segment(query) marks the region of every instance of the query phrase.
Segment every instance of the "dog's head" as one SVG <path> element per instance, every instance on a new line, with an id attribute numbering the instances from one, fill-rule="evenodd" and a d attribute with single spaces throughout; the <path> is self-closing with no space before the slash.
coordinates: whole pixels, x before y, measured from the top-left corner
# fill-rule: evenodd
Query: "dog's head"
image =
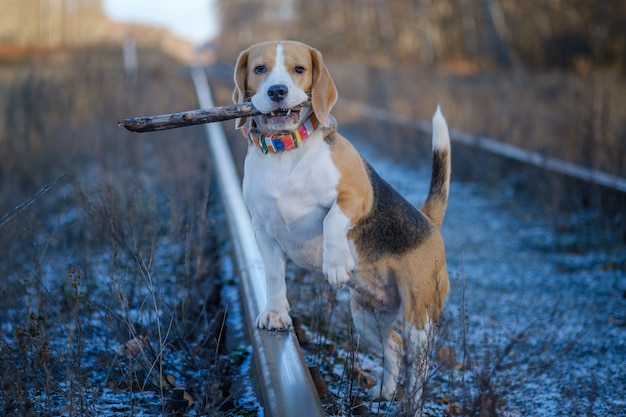
<path id="1" fill-rule="evenodd" d="M 258 130 L 268 133 L 277 133 L 295 130 L 313 112 L 323 126 L 330 126 L 329 114 L 337 99 L 337 91 L 328 71 L 323 62 L 321 53 L 305 44 L 293 41 L 267 41 L 252 46 L 240 54 L 235 67 L 233 101 L 239 103 L 249 100 L 263 114 L 252 119 Z M 245 126 L 246 118 L 237 119 L 236 128 Z"/>

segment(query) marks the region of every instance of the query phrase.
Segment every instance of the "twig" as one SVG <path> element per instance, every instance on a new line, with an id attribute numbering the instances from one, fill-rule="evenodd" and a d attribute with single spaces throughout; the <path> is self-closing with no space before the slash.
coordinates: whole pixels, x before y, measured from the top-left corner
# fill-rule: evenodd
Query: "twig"
<path id="1" fill-rule="evenodd" d="M 20 213 L 25 210 L 36 201 L 44 194 L 59 183 L 67 174 L 65 173 L 60 176 L 60 177 L 44 186 L 38 191 L 32 197 L 15 207 L 3 216 L 0 219 L 0 229 L 5 225 L 11 221 Z"/>
<path id="2" fill-rule="evenodd" d="M 118 125 L 125 127 L 127 130 L 135 132 L 143 132 L 158 131 L 200 124 L 210 123 L 244 117 L 248 117 L 262 114 L 249 102 L 225 106 L 203 109 L 192 110 L 178 113 L 122 119 L 118 121 Z"/>
<path id="3" fill-rule="evenodd" d="M 222 341 L 222 337 L 224 334 L 225 329 L 226 325 L 226 321 L 228 312 L 228 309 L 226 308 L 223 315 L 220 329 L 217 340 L 216 339 L 215 360 L 215 365 L 217 365 L 219 356 L 219 351 L 220 345 Z"/>

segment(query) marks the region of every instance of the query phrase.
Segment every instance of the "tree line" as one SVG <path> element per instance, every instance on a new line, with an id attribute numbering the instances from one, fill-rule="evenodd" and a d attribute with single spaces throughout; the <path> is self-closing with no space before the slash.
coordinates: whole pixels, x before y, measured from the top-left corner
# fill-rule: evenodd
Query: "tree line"
<path id="1" fill-rule="evenodd" d="M 426 65 L 458 60 L 471 62 L 481 68 L 526 66 L 535 69 L 558 68 L 580 70 L 601 66 L 626 71 L 626 1 L 552 0 L 335 0 L 308 1 L 304 0 L 267 0 L 250 2 L 245 0 L 221 0 L 219 4 L 221 16 L 221 33 L 217 41 L 219 50 L 228 55 L 262 39 L 288 38 L 301 40 L 314 46 L 331 56 L 387 60 L 391 62 L 415 62 Z"/>

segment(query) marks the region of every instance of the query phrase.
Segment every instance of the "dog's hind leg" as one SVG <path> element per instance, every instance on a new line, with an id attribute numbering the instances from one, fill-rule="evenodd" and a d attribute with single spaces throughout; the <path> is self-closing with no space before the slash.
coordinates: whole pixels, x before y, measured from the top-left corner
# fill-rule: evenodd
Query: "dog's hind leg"
<path id="1" fill-rule="evenodd" d="M 445 297 L 449 289 L 449 285 L 445 263 L 438 263 L 435 256 L 434 264 L 425 263 L 413 265 L 409 270 L 422 272 L 416 273 L 412 282 L 407 275 L 397 281 L 405 284 L 399 289 L 402 296 L 402 314 L 403 328 L 402 333 L 406 355 L 404 359 L 406 367 L 402 375 L 404 380 L 403 389 L 402 409 L 407 411 L 406 415 L 415 416 L 420 416 L 423 406 L 423 394 L 428 375 L 430 362 L 429 360 L 436 327 L 442 313 Z M 433 259 L 433 255 L 426 257 L 415 257 L 415 259 Z M 431 267 L 431 272 L 424 272 L 429 266 Z"/>
<path id="2" fill-rule="evenodd" d="M 370 389 L 369 393 L 372 398 L 381 398 L 392 401 L 397 395 L 398 381 L 404 356 L 401 335 L 392 328 L 397 316 L 397 311 L 374 308 L 365 304 L 362 298 L 353 290 L 351 290 L 351 307 L 353 323 L 361 340 L 365 342 L 368 348 L 381 352 L 383 360 L 383 374 L 378 384 Z"/>
<path id="3" fill-rule="evenodd" d="M 427 323 L 421 330 L 410 324 L 405 322 L 404 326 L 403 335 L 406 351 L 406 355 L 405 359 L 407 366 L 404 374 L 406 381 L 403 387 L 404 391 L 403 401 L 407 410 L 409 411 L 408 415 L 421 416 L 421 412 L 423 405 L 423 392 L 428 376 L 430 362 L 429 355 L 433 338 L 433 326 L 429 319 Z"/>

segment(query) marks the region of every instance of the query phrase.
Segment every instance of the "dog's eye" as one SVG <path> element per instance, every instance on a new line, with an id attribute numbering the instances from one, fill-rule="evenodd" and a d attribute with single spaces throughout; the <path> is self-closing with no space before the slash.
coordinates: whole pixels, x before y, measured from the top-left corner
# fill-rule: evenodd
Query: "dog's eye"
<path id="1" fill-rule="evenodd" d="M 266 66 L 262 65 L 261 65 L 254 67 L 254 72 L 257 74 L 264 74 L 266 71 Z"/>
<path id="2" fill-rule="evenodd" d="M 302 74 L 306 71 L 305 67 L 301 66 L 296 66 L 295 65 L 294 70 L 297 74 Z"/>

